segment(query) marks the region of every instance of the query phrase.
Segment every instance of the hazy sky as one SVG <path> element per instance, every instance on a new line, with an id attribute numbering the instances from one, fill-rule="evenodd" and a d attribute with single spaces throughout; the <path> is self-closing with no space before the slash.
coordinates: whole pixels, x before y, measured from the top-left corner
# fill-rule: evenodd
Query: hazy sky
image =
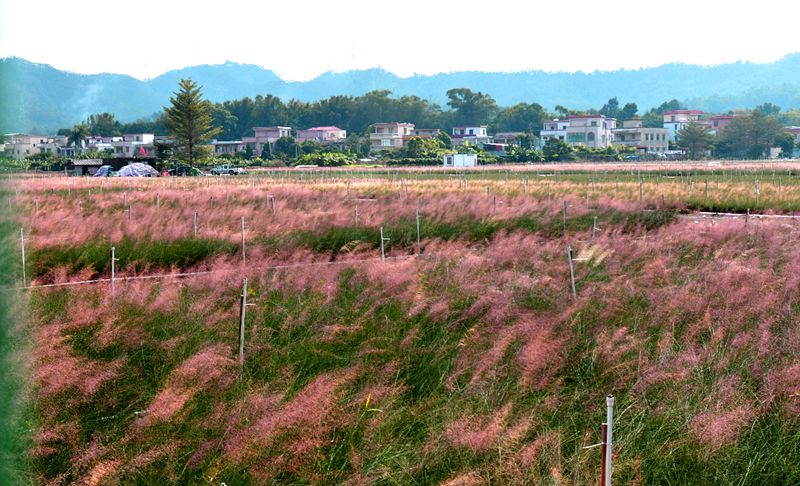
<path id="1" fill-rule="evenodd" d="M 115 72 L 148 79 L 169 70 L 191 65 L 231 61 L 256 64 L 272 70 L 287 80 L 306 80 L 327 71 L 382 67 L 401 76 L 463 70 L 514 71 L 538 69 L 550 71 L 633 69 L 675 62 L 710 65 L 741 60 L 761 62 L 775 60 L 788 53 L 800 51 L 800 3 L 796 0 L 667 0 L 658 2 L 646 0 L 551 0 L 427 1 L 410 0 L 390 2 L 345 0 L 267 1 L 145 0 L 118 2 L 111 0 L 0 0 L 0 56 L 17 56 L 80 73 Z"/>

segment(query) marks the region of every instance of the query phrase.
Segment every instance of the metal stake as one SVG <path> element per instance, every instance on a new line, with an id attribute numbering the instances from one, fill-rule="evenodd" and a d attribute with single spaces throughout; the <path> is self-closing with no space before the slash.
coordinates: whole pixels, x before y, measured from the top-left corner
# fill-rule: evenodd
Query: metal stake
<path id="1" fill-rule="evenodd" d="M 390 238 L 384 238 L 383 233 L 383 228 L 381 225 L 380 229 L 381 257 L 382 260 L 385 260 L 385 249 L 384 242 L 390 240 Z"/>
<path id="2" fill-rule="evenodd" d="M 243 278 L 243 288 L 240 301 L 240 316 L 239 339 L 239 358 L 240 378 L 243 373 L 244 359 L 244 340 L 247 299 L 247 278 Z"/>
<path id="3" fill-rule="evenodd" d="M 569 268 L 570 274 L 571 288 L 573 299 L 577 298 L 574 272 L 573 259 L 573 250 L 570 245 L 568 248 L 568 256 Z"/>
<path id="4" fill-rule="evenodd" d="M 244 263 L 246 262 L 245 243 L 245 225 L 244 218 L 242 215 L 241 220 L 241 236 L 242 258 L 242 262 Z"/>
<path id="5" fill-rule="evenodd" d="M 420 239 L 420 216 L 419 209 L 417 206 L 416 211 L 416 219 L 417 241 L 417 254 L 421 254 Z"/>
<path id="6" fill-rule="evenodd" d="M 21 255 L 22 265 L 22 271 L 23 287 L 27 286 L 26 285 L 26 269 L 25 246 L 24 229 L 22 226 L 20 229 Z"/>
<path id="7" fill-rule="evenodd" d="M 612 447 L 613 439 L 612 441 L 613 433 L 613 409 L 615 400 L 613 395 L 609 394 L 606 398 L 607 410 L 607 429 L 606 446 L 605 469 L 605 486 L 611 486 L 612 484 L 611 480 L 612 474 Z"/>

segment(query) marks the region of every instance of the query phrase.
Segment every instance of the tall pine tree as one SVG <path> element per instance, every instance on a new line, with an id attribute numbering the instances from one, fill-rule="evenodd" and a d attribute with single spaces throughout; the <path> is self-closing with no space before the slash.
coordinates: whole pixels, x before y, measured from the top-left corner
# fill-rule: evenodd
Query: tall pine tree
<path id="1" fill-rule="evenodd" d="M 212 104 L 207 100 L 202 99 L 200 87 L 190 79 L 182 79 L 179 84 L 179 89 L 170 100 L 172 106 L 165 108 L 166 119 L 165 124 L 173 138 L 173 153 L 180 159 L 192 165 L 206 154 L 208 148 L 203 144 L 222 132 L 220 128 L 212 126 Z"/>

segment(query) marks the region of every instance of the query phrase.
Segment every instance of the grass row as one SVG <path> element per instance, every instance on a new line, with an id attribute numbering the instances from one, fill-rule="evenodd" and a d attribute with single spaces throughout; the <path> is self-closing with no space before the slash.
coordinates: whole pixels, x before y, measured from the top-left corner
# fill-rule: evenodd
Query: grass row
<path id="1" fill-rule="evenodd" d="M 407 304 L 384 295 L 363 276 L 349 270 L 340 275 L 335 299 L 311 292 L 287 292 L 253 286 L 252 302 L 256 305 L 247 324 L 247 358 L 243 379 L 227 390 L 196 394 L 177 419 L 137 433 L 137 442 L 126 451 L 129 458 L 164 443 L 179 444 L 176 451 L 123 477 L 123 483 L 153 484 L 165 481 L 196 485 L 213 477 L 228 484 L 257 484 L 252 467 L 278 461 L 298 437 L 294 431 L 281 432 L 269 447 L 258 450 L 259 463 L 232 463 L 225 459 L 225 449 L 213 439 L 230 433 L 223 422 L 208 419 L 220 405 L 241 401 L 250 390 L 282 390 L 286 403 L 319 374 L 360 366 L 363 371 L 344 389 L 336 424 L 311 459 L 295 467 L 284 467 L 272 481 L 276 484 L 340 484 L 354 478 L 353 454 L 360 458 L 360 473 L 378 484 L 439 484 L 466 470 L 481 470 L 486 483 L 527 484 L 551 484 L 547 457 L 558 457 L 564 471 L 586 471 L 577 484 L 592 484 L 600 465 L 599 451 L 583 451 L 604 417 L 603 392 L 614 389 L 615 367 L 596 358 L 596 330 L 652 318 L 645 300 L 633 296 L 620 304 L 613 320 L 602 320 L 603 308 L 593 301 L 575 310 L 570 325 L 562 330 L 570 336 L 557 389 L 521 389 L 512 346 L 485 391 L 477 394 L 468 384 L 468 373 L 448 387 L 445 378 L 452 374 L 459 349 L 483 316 L 467 315 L 472 299 L 455 300 L 447 316 L 437 320 L 424 315 L 409 316 Z M 687 437 L 686 422 L 701 396 L 681 396 L 675 392 L 635 394 L 627 385 L 615 389 L 618 406 L 614 479 L 617 484 L 688 484 L 787 485 L 800 483 L 798 424 L 773 414 L 758 419 L 733 445 L 711 454 Z M 85 444 L 97 438 L 105 445 L 124 438 L 134 426 L 135 411 L 145 409 L 177 365 L 210 343 L 219 342 L 234 347 L 237 337 L 236 326 L 206 326 L 202 317 L 186 311 L 205 295 L 184 291 L 175 310 L 165 312 L 130 306 L 120 310 L 127 328 L 136 329 L 141 339 L 99 345 L 100 324 L 69 332 L 74 354 L 102 361 L 124 360 L 125 365 L 116 379 L 104 385 L 92 401 L 75 408 L 66 407 L 58 420 L 77 421 L 80 440 Z M 537 410 L 533 427 L 521 439 L 525 444 L 548 432 L 557 432 L 562 439 L 521 477 L 504 476 L 502 451 L 475 452 L 430 442 L 431 437 L 441 436 L 449 421 L 473 413 L 488 414 L 513 400 L 510 423 Z M 401 391 L 393 400 L 377 401 L 372 412 L 365 407 L 347 407 L 363 388 L 374 381 L 377 369 L 395 368 L 389 384 Z M 80 474 L 65 443 L 59 451 L 35 460 L 36 471 L 44 478 L 77 481 Z M 67 318 L 75 290 L 60 290 L 39 294 L 34 305 L 43 324 Z M 451 295 L 459 290 L 449 286 L 445 267 L 434 267 L 423 277 L 431 294 Z M 551 312 L 564 295 L 548 293 L 521 305 L 537 312 Z M 332 336 L 324 330 L 329 325 L 351 326 Z M 555 393 L 559 398 L 557 410 L 542 405 Z M 159 343 L 181 337 L 175 349 L 164 349 Z M 196 462 L 187 459 L 203 446 L 207 452 Z M 226 309 L 236 304 L 234 297 L 217 305 Z"/>
<path id="2" fill-rule="evenodd" d="M 439 239 L 444 241 L 463 240 L 474 242 L 492 240 L 500 231 L 537 233 L 549 238 L 557 238 L 569 233 L 591 230 L 596 215 L 603 228 L 620 227 L 625 233 L 639 229 L 652 230 L 672 222 L 675 215 L 669 209 L 629 213 L 605 211 L 599 213 L 568 217 L 565 226 L 563 218 L 529 214 L 509 219 L 462 219 L 455 221 L 421 220 L 420 231 L 422 239 Z M 218 239 L 188 238 L 171 241 L 125 239 L 114 244 L 118 268 L 138 272 L 155 268 L 171 268 L 186 269 L 215 256 L 233 256 L 241 250 L 240 244 Z M 282 237 L 256 237 L 246 245 L 260 246 L 269 251 L 302 247 L 327 255 L 334 259 L 358 245 L 367 245 L 375 249 L 380 247 L 380 228 L 350 226 L 346 227 L 331 227 L 318 231 L 294 231 Z M 32 249 L 26 262 L 32 277 L 43 277 L 56 268 L 66 268 L 71 275 L 87 268 L 96 276 L 110 273 L 110 241 L 97 240 L 74 246 L 57 246 Z M 387 251 L 398 248 L 414 250 L 417 239 L 416 220 L 405 219 L 384 227 L 384 236 L 390 239 L 385 244 Z"/>

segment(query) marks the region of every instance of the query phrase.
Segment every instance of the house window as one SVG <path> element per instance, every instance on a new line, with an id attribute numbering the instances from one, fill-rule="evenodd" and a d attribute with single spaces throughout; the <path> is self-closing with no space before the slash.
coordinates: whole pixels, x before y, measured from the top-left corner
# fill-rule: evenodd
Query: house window
<path id="1" fill-rule="evenodd" d="M 391 141 L 388 139 L 385 139 L 381 140 L 381 145 L 385 147 L 387 147 L 391 146 Z"/>
<path id="2" fill-rule="evenodd" d="M 469 129 L 469 135 L 473 135 L 474 134 L 473 129 Z"/>
<path id="3" fill-rule="evenodd" d="M 597 122 L 595 121 L 591 121 L 591 123 L 590 123 L 592 127 L 596 127 L 597 126 Z"/>

